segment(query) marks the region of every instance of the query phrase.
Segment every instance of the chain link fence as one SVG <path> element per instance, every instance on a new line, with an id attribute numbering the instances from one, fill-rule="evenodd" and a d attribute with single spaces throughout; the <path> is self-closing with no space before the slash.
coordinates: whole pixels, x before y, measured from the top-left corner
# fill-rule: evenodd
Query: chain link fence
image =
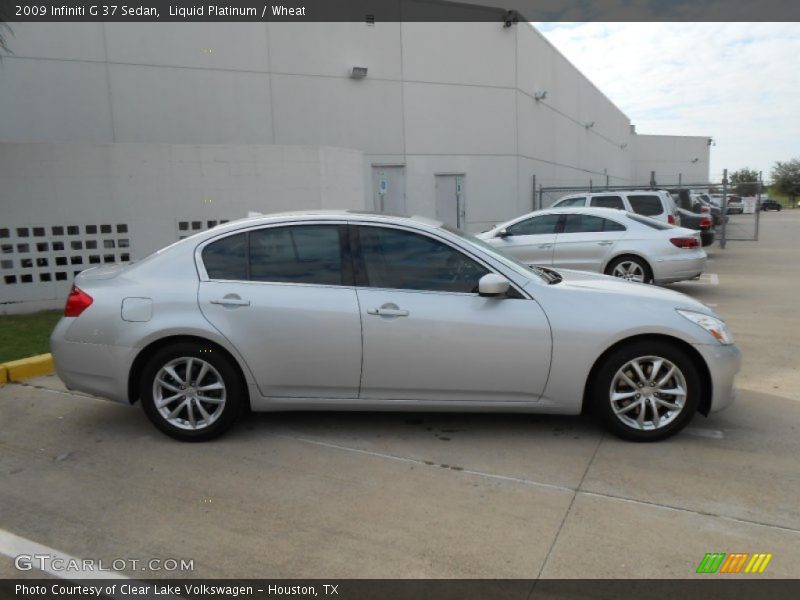
<path id="1" fill-rule="evenodd" d="M 758 241 L 761 208 L 766 195 L 766 187 L 763 180 L 742 182 L 738 181 L 734 183 L 728 180 L 726 169 L 721 180 L 689 183 L 680 182 L 671 184 L 656 183 L 655 174 L 652 175 L 650 185 L 628 186 L 608 185 L 596 186 L 590 181 L 589 185 L 560 186 L 546 187 L 541 185 L 536 189 L 535 200 L 535 209 L 548 208 L 564 197 L 585 194 L 596 194 L 611 195 L 615 192 L 664 190 L 671 193 L 679 207 L 694 213 L 700 210 L 697 203 L 704 205 L 720 217 L 715 220 L 715 237 L 723 249 L 729 241 Z"/>

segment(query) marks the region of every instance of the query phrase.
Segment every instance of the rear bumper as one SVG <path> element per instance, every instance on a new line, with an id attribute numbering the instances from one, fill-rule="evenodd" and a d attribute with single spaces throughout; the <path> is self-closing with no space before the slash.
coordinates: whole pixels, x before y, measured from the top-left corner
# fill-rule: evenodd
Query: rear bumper
<path id="1" fill-rule="evenodd" d="M 64 335 L 74 319 L 62 318 L 51 335 L 50 343 L 56 372 L 68 389 L 95 395 L 125 404 L 129 404 L 127 385 L 129 370 L 135 354 L 131 348 L 116 346 L 66 341 Z"/>
<path id="2" fill-rule="evenodd" d="M 663 284 L 676 282 L 694 278 L 703 273 L 706 267 L 707 256 L 702 249 L 689 251 L 684 255 L 667 256 L 657 258 L 652 266 L 655 284 Z"/>
<path id="3" fill-rule="evenodd" d="M 735 344 L 725 346 L 717 344 L 713 345 L 695 344 L 694 348 L 701 354 L 709 370 L 711 381 L 712 394 L 709 411 L 711 413 L 723 410 L 733 403 L 737 393 L 735 385 L 735 377 L 741 366 L 741 352 Z"/>

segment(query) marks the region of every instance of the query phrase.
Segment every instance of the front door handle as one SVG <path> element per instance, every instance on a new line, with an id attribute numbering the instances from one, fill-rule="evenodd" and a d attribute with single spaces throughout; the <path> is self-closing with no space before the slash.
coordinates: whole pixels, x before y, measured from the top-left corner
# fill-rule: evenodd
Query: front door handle
<path id="1" fill-rule="evenodd" d="M 242 299 L 240 297 L 232 295 L 228 295 L 220 299 L 215 299 L 210 301 L 211 304 L 234 307 L 235 306 L 250 306 L 250 301 Z"/>
<path id="2" fill-rule="evenodd" d="M 401 309 L 393 304 L 386 304 L 379 308 L 367 309 L 367 314 L 390 317 L 405 317 L 410 315 L 409 311 Z"/>
<path id="3" fill-rule="evenodd" d="M 611 241 L 600 241 L 596 243 L 602 246 L 608 246 L 613 244 L 615 242 Z"/>
<path id="4" fill-rule="evenodd" d="M 546 243 L 548 244 L 541 244 L 537 247 L 545 249 L 550 248 L 554 245 L 550 243 Z"/>

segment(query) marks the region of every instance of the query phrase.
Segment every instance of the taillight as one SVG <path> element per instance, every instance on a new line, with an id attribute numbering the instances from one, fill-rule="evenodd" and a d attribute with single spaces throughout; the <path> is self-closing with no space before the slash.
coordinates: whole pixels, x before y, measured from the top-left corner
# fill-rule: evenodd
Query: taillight
<path id="1" fill-rule="evenodd" d="M 676 224 L 676 220 L 674 215 L 670 214 L 669 216 L 668 214 L 668 222 L 669 224 L 674 225 Z"/>
<path id="2" fill-rule="evenodd" d="M 701 219 L 699 226 L 702 228 L 709 228 L 712 226 L 712 222 L 710 218 L 706 217 L 705 217 Z"/>
<path id="3" fill-rule="evenodd" d="M 78 317 L 87 308 L 93 303 L 93 298 L 73 284 L 67 299 L 65 307 L 64 314 L 67 317 Z"/>
<path id="4" fill-rule="evenodd" d="M 676 238 L 671 238 L 670 242 L 678 248 L 687 249 L 697 248 L 701 245 L 698 239 L 693 237 L 678 237 Z"/>

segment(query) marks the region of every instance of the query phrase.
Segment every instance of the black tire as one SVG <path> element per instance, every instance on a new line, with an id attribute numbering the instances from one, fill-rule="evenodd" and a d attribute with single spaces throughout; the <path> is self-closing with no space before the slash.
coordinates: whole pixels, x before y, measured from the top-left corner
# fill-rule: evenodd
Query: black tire
<path id="1" fill-rule="evenodd" d="M 160 349 L 156 352 L 143 368 L 139 386 L 143 409 L 150 420 L 159 430 L 176 439 L 189 442 L 198 442 L 211 440 L 221 435 L 232 426 L 242 413 L 247 403 L 247 396 L 240 372 L 229 358 L 212 345 L 203 345 L 192 342 L 180 342 Z M 197 391 L 203 398 L 215 395 L 214 403 L 197 400 L 190 401 L 193 417 L 200 414 L 201 408 L 211 415 L 209 424 L 197 429 L 190 429 L 175 425 L 162 415 L 156 403 L 155 379 L 163 367 L 174 361 L 182 359 L 192 359 L 187 370 L 191 372 L 185 383 L 201 386 L 201 381 L 190 381 L 200 374 L 204 362 L 211 366 L 202 377 L 204 382 L 215 382 L 218 378 L 223 385 L 224 389 L 205 392 L 206 396 Z M 183 401 L 186 397 L 179 397 L 165 408 L 170 411 Z M 184 415 L 185 427 L 189 427 L 188 406 L 176 416 Z M 180 363 L 173 368 L 175 372 L 182 377 L 186 377 L 186 367 L 181 372 Z M 180 387 L 174 379 L 170 378 L 168 384 L 176 387 Z M 224 400 L 220 409 L 220 397 Z"/>
<path id="2" fill-rule="evenodd" d="M 606 357 L 595 373 L 590 384 L 589 397 L 592 412 L 611 433 L 623 439 L 636 442 L 654 442 L 670 437 L 685 427 L 693 418 L 697 410 L 703 390 L 701 375 L 686 352 L 675 345 L 661 340 L 643 340 L 619 348 Z M 658 357 L 671 362 L 678 370 L 686 383 L 686 394 L 682 409 L 675 414 L 668 423 L 658 428 L 646 429 L 638 429 L 627 424 L 614 411 L 611 401 L 612 384 L 619 370 L 631 361 L 641 357 Z M 642 409 L 636 407 L 626 414 L 630 420 L 635 418 Z M 664 411 L 662 418 L 666 419 L 671 413 L 659 405 L 657 411 Z M 646 400 L 631 399 L 630 403 L 641 402 L 643 407 Z M 652 411 L 648 404 L 645 415 Z M 661 395 L 662 399 L 667 400 L 671 397 Z M 650 418 L 651 425 L 655 418 Z M 677 380 L 671 379 L 669 383 Z"/>
<path id="3" fill-rule="evenodd" d="M 605 270 L 605 274 L 614 276 L 614 270 L 623 263 L 629 262 L 637 264 L 642 270 L 644 274 L 644 279 L 643 283 L 649 284 L 653 284 L 653 275 L 652 270 L 646 260 L 633 255 L 625 255 L 616 258 L 608 264 Z"/>

